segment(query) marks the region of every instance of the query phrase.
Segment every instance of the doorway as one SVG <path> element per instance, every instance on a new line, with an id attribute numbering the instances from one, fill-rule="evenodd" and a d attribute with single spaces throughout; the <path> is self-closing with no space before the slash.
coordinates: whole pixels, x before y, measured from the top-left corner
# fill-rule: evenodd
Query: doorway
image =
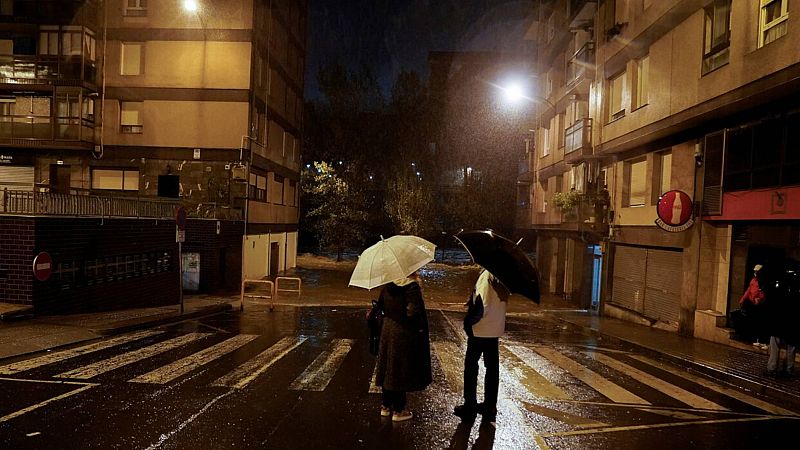
<path id="1" fill-rule="evenodd" d="M 599 311 L 600 293 L 602 278 L 602 253 L 600 245 L 591 245 L 589 248 L 592 259 L 591 293 L 591 310 L 595 311 Z"/>
<path id="2" fill-rule="evenodd" d="M 278 272 L 280 257 L 280 248 L 279 243 L 273 241 L 270 245 L 270 254 L 269 275 L 268 273 L 269 278 L 273 279 L 277 276 Z"/>
<path id="3" fill-rule="evenodd" d="M 50 193 L 68 194 L 70 190 L 70 165 L 50 165 Z"/>

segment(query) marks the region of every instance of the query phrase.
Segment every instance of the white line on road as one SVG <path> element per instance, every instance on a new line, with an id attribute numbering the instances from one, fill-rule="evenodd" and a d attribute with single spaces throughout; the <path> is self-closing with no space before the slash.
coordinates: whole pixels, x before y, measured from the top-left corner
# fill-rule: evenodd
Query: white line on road
<path id="1" fill-rule="evenodd" d="M 722 386 L 699 376 L 696 376 L 688 373 L 675 371 L 674 368 L 646 357 L 637 355 L 631 355 L 630 357 L 655 367 L 669 372 L 675 375 L 701 385 L 707 388 L 738 400 L 767 412 L 774 414 L 792 416 L 796 416 L 797 414 L 788 410 L 771 404 L 743 393 L 738 390 Z"/>
<path id="2" fill-rule="evenodd" d="M 72 358 L 130 342 L 164 333 L 163 331 L 142 331 L 135 333 L 121 336 L 79 347 L 48 354 L 22 361 L 0 366 L 0 374 L 5 375 L 10 375 L 29 370 L 42 366 Z"/>
<path id="3" fill-rule="evenodd" d="M 56 375 L 57 378 L 85 379 L 89 379 L 119 368 L 166 352 L 211 335 L 207 333 L 190 333 L 134 351 L 126 353 Z"/>
<path id="4" fill-rule="evenodd" d="M 371 380 L 369 389 L 368 393 L 381 393 L 382 391 L 381 387 L 380 387 L 376 385 L 377 371 L 377 362 L 372 373 Z"/>
<path id="5" fill-rule="evenodd" d="M 583 382 L 614 402 L 621 403 L 628 403 L 644 405 L 649 405 L 649 402 L 608 380 L 595 372 L 565 356 L 553 349 L 539 346 L 535 348 L 535 351 L 550 361 L 568 372 L 573 376 Z"/>
<path id="6" fill-rule="evenodd" d="M 193 371 L 198 368 L 240 348 L 258 337 L 257 335 L 238 335 L 222 342 L 152 371 L 129 380 L 131 382 L 142 383 L 165 384 Z"/>
<path id="7" fill-rule="evenodd" d="M 266 350 L 228 374 L 215 381 L 212 385 L 240 389 L 245 387 L 271 366 L 304 342 L 308 338 L 304 336 L 292 336 L 283 338 Z"/>
<path id="8" fill-rule="evenodd" d="M 15 418 L 59 400 L 72 396 L 96 386 L 97 384 L 92 383 L 90 384 L 85 384 L 79 388 L 49 399 L 7 415 L 0 418 L 0 423 L 2 423 Z"/>
<path id="9" fill-rule="evenodd" d="M 544 399 L 563 400 L 570 399 L 569 395 L 559 387 L 552 383 L 539 373 L 534 367 L 539 365 L 536 360 L 537 356 L 529 348 L 513 345 L 515 346 L 503 346 L 504 349 L 508 351 L 509 359 L 520 361 L 523 365 L 512 371 L 520 371 L 520 381 L 531 394 Z"/>
<path id="10" fill-rule="evenodd" d="M 204 413 L 215 403 L 233 393 L 235 391 L 229 391 L 216 397 L 210 401 L 202 408 L 180 424 L 180 425 L 168 433 L 164 433 L 160 435 L 158 442 L 147 447 L 147 450 L 154 450 L 161 447 L 167 440 L 178 433 Z"/>
<path id="11" fill-rule="evenodd" d="M 435 354 L 439 361 L 449 386 L 453 393 L 459 395 L 463 395 L 464 361 L 463 351 L 456 343 L 448 341 L 433 341 L 432 346 Z"/>
<path id="12" fill-rule="evenodd" d="M 605 365 L 630 376 L 640 382 L 694 408 L 712 410 L 727 411 L 728 409 L 724 407 L 677 386 L 667 382 L 648 373 L 603 354 L 599 353 L 589 353 L 589 356 Z"/>
<path id="13" fill-rule="evenodd" d="M 296 378 L 289 388 L 291 390 L 324 391 L 338 369 L 351 349 L 354 340 L 350 339 L 334 339 L 328 349 L 319 355 L 305 371 Z"/>

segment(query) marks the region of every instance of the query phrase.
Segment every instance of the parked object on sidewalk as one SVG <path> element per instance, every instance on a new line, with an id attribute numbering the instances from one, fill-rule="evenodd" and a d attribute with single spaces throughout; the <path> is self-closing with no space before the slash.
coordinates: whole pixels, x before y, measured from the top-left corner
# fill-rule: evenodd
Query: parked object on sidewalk
<path id="1" fill-rule="evenodd" d="M 511 293 L 523 295 L 537 303 L 541 302 L 540 297 L 538 272 L 533 263 L 523 251 L 518 244 L 490 230 L 483 230 L 467 231 L 461 230 L 453 236 L 463 245 L 475 262 L 496 276 Z"/>
<path id="2" fill-rule="evenodd" d="M 767 373 L 772 376 L 779 375 L 790 376 L 793 371 L 796 348 L 800 341 L 800 330 L 798 330 L 798 319 L 800 319 L 800 262 L 789 260 L 784 269 L 779 273 L 769 294 L 770 298 L 768 305 L 768 320 L 767 327 L 770 333 L 769 346 L 769 357 L 767 365 Z M 780 362 L 781 347 L 786 347 L 786 359 L 782 370 Z"/>
<path id="3" fill-rule="evenodd" d="M 436 246 L 432 243 L 419 237 L 411 235 L 397 235 L 386 239 L 381 238 L 379 242 L 364 250 L 360 256 L 349 282 L 349 286 L 353 286 L 370 289 L 384 285 L 398 279 L 402 279 L 415 272 L 429 262 L 434 260 Z"/>

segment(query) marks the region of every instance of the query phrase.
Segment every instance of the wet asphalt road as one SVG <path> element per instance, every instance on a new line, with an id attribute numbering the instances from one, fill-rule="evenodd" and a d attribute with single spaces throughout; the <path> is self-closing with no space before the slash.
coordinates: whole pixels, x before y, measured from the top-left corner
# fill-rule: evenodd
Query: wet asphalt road
<path id="1" fill-rule="evenodd" d="M 261 307 L 124 335 L 94 343 L 0 363 L 0 449 L 416 449 L 534 449 L 746 449 L 766 446 L 770 441 L 793 438 L 800 406 L 781 399 L 763 398 L 657 361 L 659 355 L 641 354 L 617 342 L 607 341 L 543 315 L 510 318 L 501 351 L 501 392 L 497 424 L 461 424 L 450 412 L 460 401 L 464 335 L 458 328 L 459 313 L 429 310 L 435 383 L 427 391 L 408 395 L 416 418 L 399 424 L 378 415 L 380 396 L 370 384 L 375 360 L 368 352 L 363 308 L 282 308 L 270 313 Z"/>

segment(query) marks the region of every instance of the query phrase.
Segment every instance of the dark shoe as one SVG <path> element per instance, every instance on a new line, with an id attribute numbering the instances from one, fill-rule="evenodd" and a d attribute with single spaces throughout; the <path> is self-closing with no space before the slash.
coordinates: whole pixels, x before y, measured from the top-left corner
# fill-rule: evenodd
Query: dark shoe
<path id="1" fill-rule="evenodd" d="M 771 377 L 776 377 L 778 376 L 778 372 L 775 370 L 767 370 L 766 372 L 766 376 Z"/>
<path id="2" fill-rule="evenodd" d="M 781 372 L 781 376 L 787 378 L 791 378 L 793 374 L 793 371 L 791 370 L 785 370 Z"/>
<path id="3" fill-rule="evenodd" d="M 477 411 L 476 406 L 463 404 L 465 405 L 459 405 L 454 408 L 454 415 L 462 419 L 462 421 L 474 421 L 477 415 Z"/>
<path id="4" fill-rule="evenodd" d="M 483 403 L 479 403 L 476 408 L 477 412 L 482 415 L 482 422 L 486 423 L 491 422 L 495 422 L 496 420 L 497 411 L 496 408 L 489 408 Z"/>

